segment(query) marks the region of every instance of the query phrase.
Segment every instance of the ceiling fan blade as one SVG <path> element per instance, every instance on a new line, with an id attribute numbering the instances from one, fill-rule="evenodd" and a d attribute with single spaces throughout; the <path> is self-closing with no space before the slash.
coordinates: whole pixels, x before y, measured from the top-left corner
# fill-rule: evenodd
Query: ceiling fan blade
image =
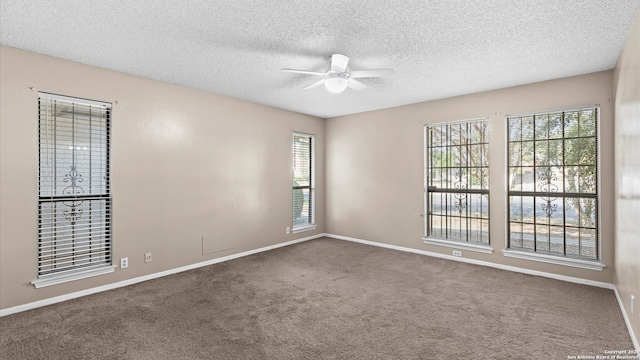
<path id="1" fill-rule="evenodd" d="M 333 54 L 331 57 L 331 70 L 334 71 L 341 72 L 345 72 L 349 61 L 349 59 L 347 56 L 339 54 Z"/>
<path id="2" fill-rule="evenodd" d="M 289 69 L 281 69 L 281 71 L 296 73 L 312 75 L 321 75 L 323 76 L 327 73 L 310 71 L 305 70 Z"/>
<path id="3" fill-rule="evenodd" d="M 325 79 L 321 79 L 323 80 L 320 80 L 303 88 L 304 90 L 314 88 L 316 87 L 323 84 L 325 81 Z"/>
<path id="4" fill-rule="evenodd" d="M 351 78 L 356 78 L 377 77 L 384 77 L 391 76 L 395 74 L 395 71 L 392 69 L 371 69 L 369 70 L 358 70 L 352 71 L 350 72 L 351 76 Z"/>
<path id="5" fill-rule="evenodd" d="M 348 83 L 347 86 L 353 90 L 362 90 L 368 87 L 364 84 L 352 78 L 350 78 Z"/>

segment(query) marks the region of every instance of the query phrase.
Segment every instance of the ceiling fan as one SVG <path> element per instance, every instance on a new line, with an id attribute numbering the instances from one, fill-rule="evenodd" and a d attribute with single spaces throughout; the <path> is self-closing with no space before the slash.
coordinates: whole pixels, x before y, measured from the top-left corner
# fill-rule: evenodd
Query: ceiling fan
<path id="1" fill-rule="evenodd" d="M 303 88 L 306 89 L 311 89 L 323 84 L 328 91 L 334 93 L 341 93 L 348 87 L 354 90 L 364 90 L 367 86 L 361 82 L 355 79 L 359 78 L 384 77 L 393 75 L 396 72 L 392 69 L 379 69 L 357 70 L 352 70 L 348 67 L 349 59 L 346 55 L 334 54 L 330 58 L 330 70 L 326 72 L 320 72 L 292 69 L 282 69 L 282 71 L 311 75 L 322 76 L 324 78 Z"/>

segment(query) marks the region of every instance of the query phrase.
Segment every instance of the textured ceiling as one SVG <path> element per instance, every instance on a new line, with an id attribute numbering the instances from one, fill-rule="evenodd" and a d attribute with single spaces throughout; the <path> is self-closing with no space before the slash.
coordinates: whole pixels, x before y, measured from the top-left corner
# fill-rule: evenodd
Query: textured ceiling
<path id="1" fill-rule="evenodd" d="M 640 0 L 509 0 L 475 1 L 324 0 L 270 1 L 255 0 L 199 1 L 141 0 L 125 2 L 118 0 L 68 0 L 46 1 L 0 0 L 0 44 L 158 80 L 325 118 L 610 69 L 614 67 L 640 5 Z M 341 94 L 331 94 L 322 87 L 305 90 L 301 88 L 318 80 L 315 76 L 280 72 L 281 67 L 325 71 L 329 56 L 334 53 L 348 55 L 351 69 L 392 68 L 397 72 L 393 77 L 359 79 L 369 87 L 362 91 L 347 90 Z"/>

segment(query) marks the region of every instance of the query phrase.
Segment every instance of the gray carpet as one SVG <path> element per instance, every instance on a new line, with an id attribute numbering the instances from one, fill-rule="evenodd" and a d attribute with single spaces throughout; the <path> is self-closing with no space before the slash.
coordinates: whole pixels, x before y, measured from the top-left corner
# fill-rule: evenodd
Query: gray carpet
<path id="1" fill-rule="evenodd" d="M 571 355 L 597 355 L 613 349 L 632 349 L 632 343 L 613 291 L 326 238 L 322 238 L 283 248 L 37 309 L 0 318 L 0 359 L 407 359 L 566 359 Z"/>

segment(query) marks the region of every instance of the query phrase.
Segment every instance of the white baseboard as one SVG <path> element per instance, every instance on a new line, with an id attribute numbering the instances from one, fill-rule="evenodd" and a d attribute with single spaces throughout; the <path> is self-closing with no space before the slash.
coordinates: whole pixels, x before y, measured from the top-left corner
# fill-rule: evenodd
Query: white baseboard
<path id="1" fill-rule="evenodd" d="M 512 266 L 472 259 L 453 256 L 422 250 L 393 245 L 354 238 L 331 234 L 325 234 L 326 237 L 349 241 L 386 248 L 396 250 L 408 252 L 467 263 L 495 268 L 515 272 L 539 276 L 575 283 L 587 285 L 614 290 L 614 284 L 602 282 L 550 273 Z"/>
<path id="2" fill-rule="evenodd" d="M 0 310 L 0 317 L 17 313 L 49 305 L 81 297 L 122 287 L 178 273 L 206 266 L 239 258 L 303 242 L 326 236 L 327 235 L 323 233 L 286 242 L 260 248 L 219 258 L 213 259 L 168 270 L 109 284 L 80 291 L 54 297 L 37 301 Z"/>
<path id="3" fill-rule="evenodd" d="M 354 238 L 332 234 L 325 234 L 326 237 L 380 247 L 390 249 L 425 255 L 440 258 L 495 268 L 521 273 L 545 277 L 558 280 L 604 288 L 613 290 L 617 300 L 637 354 L 640 354 L 640 346 L 632 328 L 628 317 L 618 292 L 614 284 L 607 283 L 572 277 L 522 268 L 483 261 L 458 257 L 421 250 L 376 242 Z M 640 355 L 637 357 L 640 359 Z"/>
<path id="4" fill-rule="evenodd" d="M 72 293 L 41 300 L 0 310 L 0 317 L 17 313 L 89 295 L 114 289 L 186 271 L 259 253 L 323 237 L 327 237 L 390 249 L 473 264 L 538 276 L 614 290 L 615 295 L 619 305 L 636 351 L 640 354 L 640 347 L 634 333 L 616 287 L 612 284 L 533 270 L 471 259 L 458 257 L 421 250 L 365 240 L 332 234 L 323 233 L 290 241 L 227 256 L 164 271 L 105 285 Z"/>
<path id="5" fill-rule="evenodd" d="M 628 316 L 625 310 L 624 305 L 622 301 L 618 291 L 616 287 L 614 287 L 614 290 L 617 301 L 622 312 L 623 317 L 626 325 L 629 332 L 635 349 L 637 354 L 637 358 L 640 359 L 640 344 L 635 336 L 634 332 L 632 327 Z"/>

